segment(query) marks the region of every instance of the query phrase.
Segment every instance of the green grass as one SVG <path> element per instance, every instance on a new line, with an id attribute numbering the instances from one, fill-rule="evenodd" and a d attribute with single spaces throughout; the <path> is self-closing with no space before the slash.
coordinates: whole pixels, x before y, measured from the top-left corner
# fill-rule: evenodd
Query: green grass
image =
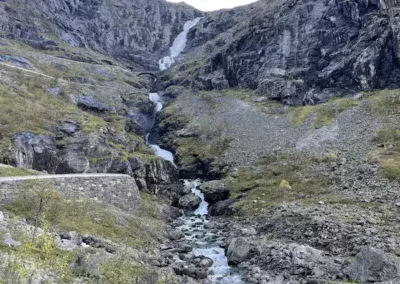
<path id="1" fill-rule="evenodd" d="M 6 177 L 21 176 L 25 176 L 36 175 L 38 174 L 33 171 L 32 171 L 20 168 L 8 167 L 4 167 L 0 166 L 0 177 Z"/>
<path id="2" fill-rule="evenodd" d="M 291 125 L 297 127 L 303 124 L 311 115 L 315 115 L 315 119 L 313 122 L 316 129 L 322 128 L 323 126 L 331 124 L 337 115 L 345 111 L 358 105 L 357 100 L 352 98 L 335 98 L 331 99 L 326 103 L 318 105 L 308 106 L 293 107 L 291 110 L 292 114 L 291 121 Z"/>
<path id="3" fill-rule="evenodd" d="M 276 101 L 268 100 L 263 100 L 259 102 L 255 101 L 258 97 L 254 95 L 254 91 L 250 89 L 235 89 L 231 88 L 217 92 L 223 95 L 244 101 L 251 105 L 255 107 L 262 112 L 272 115 L 280 115 L 285 113 L 284 106 L 282 103 Z M 215 92 L 217 91 L 212 91 Z"/>
<path id="4" fill-rule="evenodd" d="M 118 284 L 133 283 L 139 283 L 138 281 L 143 278 L 150 273 L 145 267 L 136 265 L 131 263 L 127 258 L 121 256 L 116 259 L 112 259 L 102 262 L 101 268 L 100 283 Z M 157 277 L 157 275 L 154 276 Z"/>
<path id="5" fill-rule="evenodd" d="M 76 231 L 82 234 L 87 234 L 96 235 L 109 240 L 135 247 L 147 246 L 151 247 L 156 243 L 155 238 L 161 233 L 160 229 L 164 225 L 158 214 L 157 206 L 153 206 L 157 201 L 141 192 L 143 198 L 140 211 L 136 216 L 124 213 L 118 209 L 104 204 L 88 200 L 74 200 L 66 201 L 56 196 L 47 202 L 43 214 L 53 229 L 65 231 Z M 10 205 L 3 207 L 14 215 L 26 218 L 29 223 L 34 223 L 37 210 L 38 199 L 34 192 L 28 192 L 25 196 L 18 199 Z M 124 225 L 119 225 L 118 219 L 123 220 Z"/>
<path id="6" fill-rule="evenodd" d="M 400 178 L 400 127 L 396 127 L 392 125 L 390 126 L 386 126 L 378 131 L 378 137 L 377 142 L 380 147 L 374 151 L 370 153 L 368 158 L 370 163 L 375 163 L 379 165 L 382 175 L 387 178 L 391 180 L 395 180 Z"/>
<path id="7" fill-rule="evenodd" d="M 304 199 L 311 199 L 326 194 L 327 183 L 329 179 L 324 172 L 316 171 L 313 166 L 316 162 L 311 158 L 295 156 L 290 154 L 286 155 L 273 157 L 268 158 L 256 165 L 239 169 L 236 174 L 228 179 L 231 189 L 232 196 L 234 197 L 242 193 L 246 193 L 247 197 L 234 204 L 236 209 L 245 214 L 253 214 L 259 212 L 267 207 L 279 204 L 283 202 L 290 202 L 298 200 L 300 195 Z"/>
<path id="8" fill-rule="evenodd" d="M 391 90 L 385 89 L 386 90 L 373 91 L 364 93 L 368 96 L 372 112 L 377 115 L 389 115 L 399 113 L 400 109 L 400 89 Z"/>

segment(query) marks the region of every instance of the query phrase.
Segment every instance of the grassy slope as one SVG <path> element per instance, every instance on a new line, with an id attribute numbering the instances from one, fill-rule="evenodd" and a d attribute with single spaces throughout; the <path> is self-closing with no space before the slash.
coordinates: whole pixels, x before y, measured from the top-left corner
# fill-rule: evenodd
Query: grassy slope
<path id="1" fill-rule="evenodd" d="M 88 134 L 95 134 L 103 132 L 105 128 L 117 137 L 124 132 L 124 120 L 122 116 L 125 102 L 148 102 L 147 93 L 144 81 L 119 66 L 114 66 L 90 64 L 58 58 L 48 52 L 37 51 L 16 41 L 7 40 L 7 46 L 0 46 L 0 54 L 23 57 L 29 61 L 32 67 L 23 70 L 10 66 L 0 65 L 1 78 L 0 83 L 0 160 L 7 161 L 11 135 L 15 132 L 27 131 L 39 134 L 49 134 L 51 128 L 57 125 L 62 120 L 71 120 L 80 123 L 83 131 Z M 107 115 L 106 120 L 102 118 L 83 111 L 75 106 L 71 101 L 70 94 L 83 94 L 89 96 L 93 96 L 98 100 L 115 109 L 116 113 Z M 151 151 L 145 145 L 143 138 L 133 134 L 126 134 L 132 145 L 137 145 L 137 151 L 148 160 L 147 155 L 151 155 Z M 108 141 L 112 147 L 120 150 L 123 157 L 130 155 L 124 149 L 124 145 L 120 145 L 117 141 Z M 49 93 L 47 89 L 56 87 L 60 89 L 59 95 L 55 96 Z M 97 59 L 96 55 L 86 51 L 87 56 Z M 66 140 L 59 143 L 66 143 Z"/>

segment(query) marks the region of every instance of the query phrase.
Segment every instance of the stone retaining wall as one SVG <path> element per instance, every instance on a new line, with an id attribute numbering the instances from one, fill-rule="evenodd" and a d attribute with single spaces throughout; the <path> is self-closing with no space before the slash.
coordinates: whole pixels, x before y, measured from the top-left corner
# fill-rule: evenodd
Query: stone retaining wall
<path id="1" fill-rule="evenodd" d="M 138 188 L 134 179 L 128 175 L 112 174 L 71 174 L 69 175 L 52 175 L 34 176 L 20 177 L 0 178 L 0 204 L 8 204 L 14 200 L 17 196 L 25 192 L 34 186 L 53 186 L 65 199 L 92 199 L 116 206 L 125 210 L 134 211 L 139 208 L 140 197 Z"/>

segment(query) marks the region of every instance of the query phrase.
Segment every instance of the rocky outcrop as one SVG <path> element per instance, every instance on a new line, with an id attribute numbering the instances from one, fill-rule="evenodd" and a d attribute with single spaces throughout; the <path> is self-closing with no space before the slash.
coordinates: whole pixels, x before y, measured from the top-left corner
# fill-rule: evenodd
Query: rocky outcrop
<path id="1" fill-rule="evenodd" d="M 229 199 L 222 201 L 218 202 L 210 207 L 209 210 L 209 214 L 212 216 L 218 216 L 231 215 L 233 214 L 233 210 L 232 206 L 235 202 L 235 199 Z"/>
<path id="2" fill-rule="evenodd" d="M 199 190 L 203 193 L 205 197 L 205 201 L 206 201 L 210 204 L 214 204 L 220 201 L 225 200 L 229 198 L 230 190 L 225 182 L 218 180 L 214 180 L 216 181 L 211 181 L 202 183 L 199 187 Z"/>
<path id="3" fill-rule="evenodd" d="M 345 273 L 353 280 L 364 283 L 367 282 L 372 282 L 389 281 L 396 278 L 400 277 L 400 258 L 392 254 L 385 253 L 381 250 L 370 247 L 365 247 L 356 256 L 354 261 L 345 269 Z"/>
<path id="4" fill-rule="evenodd" d="M 242 87 L 257 90 L 258 94 L 293 105 L 321 103 L 332 96 L 342 96 L 354 92 L 399 87 L 398 79 L 400 75 L 398 51 L 399 27 L 397 16 L 389 11 L 397 6 L 393 1 L 368 1 L 358 0 L 349 2 L 345 0 L 325 1 L 312 0 L 302 1 L 270 1 L 264 0 L 246 7 L 213 13 L 204 18 L 190 33 L 191 45 L 188 51 L 193 50 L 193 55 L 203 56 L 207 54 L 210 58 L 205 63 L 200 60 L 187 66 L 183 65 L 181 69 L 197 70 L 193 82 L 182 77 L 180 81 L 204 89 L 216 89 L 230 87 Z"/>
<path id="5" fill-rule="evenodd" d="M 132 153 L 129 157 L 122 159 L 120 150 L 107 144 L 102 136 L 93 134 L 88 135 L 79 131 L 79 127 L 69 122 L 63 122 L 58 129 L 59 131 L 57 139 L 53 136 L 43 135 L 36 135 L 32 133 L 17 133 L 13 135 L 11 149 L 13 164 L 18 167 L 51 173 L 63 174 L 72 173 L 111 173 L 126 174 L 135 177 L 137 183 L 140 189 L 157 194 L 163 194 L 168 195 L 172 200 L 174 196 L 181 196 L 179 190 L 183 187 L 178 182 L 178 174 L 177 170 L 170 162 L 154 157 L 145 162 Z M 59 132 L 70 133 L 65 135 Z"/>
<path id="6" fill-rule="evenodd" d="M 21 168 L 34 169 L 40 171 L 48 171 L 54 173 L 56 168 L 58 164 L 57 151 L 55 145 L 55 141 L 54 137 L 43 135 L 39 135 L 37 136 L 31 133 L 15 133 L 12 138 L 12 157 L 16 166 Z"/>
<path id="7" fill-rule="evenodd" d="M 167 51 L 173 40 L 182 29 L 185 22 L 199 16 L 200 12 L 185 4 L 175 4 L 160 0 L 110 1 L 101 0 L 77 1 L 68 0 L 56 1 L 52 0 L 38 1 L 27 1 L 18 0 L 10 2 L 0 2 L 0 28 L 8 37 L 22 40 L 26 43 L 38 49 L 61 49 L 57 42 L 62 41 L 73 47 L 85 47 L 104 54 L 110 55 L 117 59 L 121 59 L 149 69 L 155 69 L 159 57 Z M 46 38 L 50 34 L 59 41 L 50 40 Z M 22 11 L 29 11 L 28 14 Z"/>
<path id="8" fill-rule="evenodd" d="M 179 207 L 188 210 L 193 210 L 197 208 L 200 205 L 201 201 L 200 197 L 197 196 L 193 193 L 191 193 L 184 196 L 179 199 Z"/>

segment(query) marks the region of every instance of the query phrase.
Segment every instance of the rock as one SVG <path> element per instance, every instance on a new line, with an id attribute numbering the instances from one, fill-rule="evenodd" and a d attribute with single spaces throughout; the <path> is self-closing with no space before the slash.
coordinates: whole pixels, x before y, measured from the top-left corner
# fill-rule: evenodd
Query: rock
<path id="1" fill-rule="evenodd" d="M 234 199 L 229 199 L 227 200 L 226 200 L 218 202 L 210 207 L 209 210 L 209 214 L 212 216 L 218 216 L 229 215 L 233 214 L 232 204 L 233 205 L 235 201 Z"/>
<path id="2" fill-rule="evenodd" d="M 17 9 L 2 9 L 2 17 L 0 24 L 7 27 L 9 37 L 21 40 L 37 49 L 55 49 L 56 42 L 49 40 L 45 40 L 43 34 L 47 34 L 73 47 L 86 47 L 128 63 L 140 70 L 157 70 L 157 62 L 162 53 L 167 53 L 174 39 L 183 29 L 184 23 L 189 20 L 201 16 L 201 12 L 188 5 L 171 3 L 163 1 L 155 1 L 139 0 L 123 2 L 115 0 L 110 1 L 88 1 L 84 3 L 71 1 L 55 2 L 44 2 L 40 0 L 32 0 L 23 8 L 31 12 L 32 22 L 26 22 L 23 13 Z M 67 53 L 63 56 L 69 55 L 75 60 L 89 60 L 84 56 L 79 56 L 75 53 Z M 124 24 L 131 19 L 137 19 L 137 24 L 131 26 Z M 110 31 L 118 31 L 118 37 L 110 36 Z M 80 18 L 79 24 L 75 21 L 77 14 Z M 43 27 L 38 27 L 35 23 L 41 22 Z M 102 62 L 99 57 L 98 62 Z"/>
<path id="3" fill-rule="evenodd" d="M 74 95 L 73 98 L 76 102 L 78 106 L 84 110 L 89 110 L 97 112 L 103 112 L 111 110 L 106 106 L 91 96 Z"/>
<path id="4" fill-rule="evenodd" d="M 18 167 L 30 169 L 34 169 L 38 171 L 46 171 L 49 173 L 54 173 L 58 165 L 58 159 L 55 144 L 55 138 L 50 136 L 42 135 L 37 136 L 32 133 L 24 132 L 20 133 L 15 133 L 12 137 L 12 145 L 11 147 L 12 155 L 15 165 Z"/>
<path id="5" fill-rule="evenodd" d="M 189 244 L 181 242 L 182 243 L 179 243 L 176 250 L 180 253 L 188 253 L 192 251 L 193 251 L 193 247 Z"/>
<path id="6" fill-rule="evenodd" d="M 298 1 L 276 1 L 269 3 L 262 1 L 247 6 L 209 14 L 189 33 L 188 52 L 200 50 L 197 56 L 191 55 L 192 60 L 200 59 L 203 54 L 208 54 L 209 60 L 199 67 L 191 80 L 186 76 L 182 76 L 182 83 L 193 84 L 203 89 L 235 87 L 256 89 L 258 94 L 293 105 L 322 103 L 332 96 L 340 96 L 348 93 L 348 88 L 355 92 L 389 87 L 398 88 L 399 68 L 395 63 L 398 59 L 397 47 L 399 39 L 398 32 L 399 23 L 392 24 L 391 9 L 398 7 L 392 2 L 383 1 L 349 2 L 344 0 L 328 1 L 311 0 L 306 2 Z M 338 42 L 333 43 L 325 38 L 339 38 Z M 307 19 L 299 23 L 298 18 Z M 318 34 L 324 33 L 323 38 Z M 212 82 L 213 77 L 218 78 Z"/>
<path id="7" fill-rule="evenodd" d="M 186 275 L 196 279 L 203 279 L 207 278 L 207 269 L 203 268 L 198 268 L 194 265 L 190 263 L 180 262 L 178 263 L 174 263 L 172 267 L 173 267 L 174 272 L 178 275 Z"/>
<path id="8" fill-rule="evenodd" d="M 14 248 L 16 248 L 20 246 L 21 246 L 21 242 L 17 241 L 15 241 L 12 237 L 10 233 L 6 233 L 4 236 L 4 240 L 3 241 L 4 245 Z"/>
<path id="9" fill-rule="evenodd" d="M 131 132 L 139 135 L 143 135 L 144 134 L 144 130 L 142 126 L 142 125 L 135 120 L 133 119 L 127 119 L 125 123 L 125 131 L 127 132 Z"/>
<path id="10" fill-rule="evenodd" d="M 168 232 L 168 235 L 169 239 L 173 240 L 174 241 L 178 240 L 184 237 L 184 235 L 182 231 L 178 230 L 172 230 Z"/>
<path id="11" fill-rule="evenodd" d="M 69 231 L 71 232 L 63 232 L 59 234 L 60 238 L 63 239 L 68 240 L 75 244 L 75 245 L 80 246 L 82 243 L 82 238 L 80 234 L 74 231 Z"/>
<path id="12" fill-rule="evenodd" d="M 95 248 L 101 248 L 105 250 L 106 252 L 110 253 L 114 253 L 117 251 L 115 247 L 112 245 L 108 243 L 97 237 L 88 235 L 84 235 L 82 238 L 82 241 L 86 244 Z"/>
<path id="13" fill-rule="evenodd" d="M 197 196 L 193 193 L 192 193 L 184 196 L 179 199 L 179 207 L 188 210 L 192 210 L 197 209 L 201 202 L 201 198 Z"/>
<path id="14" fill-rule="evenodd" d="M 231 264 L 236 265 L 246 260 L 250 253 L 250 244 L 243 238 L 236 238 L 231 241 L 231 242 L 228 247 L 227 252 L 228 262 Z"/>
<path id="15" fill-rule="evenodd" d="M 191 263 L 195 265 L 196 267 L 207 268 L 211 267 L 213 264 L 213 260 L 207 257 L 203 256 L 199 256 L 194 258 L 191 260 Z"/>
<path id="16" fill-rule="evenodd" d="M 169 222 L 173 222 L 171 221 L 178 219 L 181 215 L 182 217 L 182 210 L 181 210 L 178 208 L 170 206 L 163 206 L 161 210 L 161 217 L 165 220 Z"/>
<path id="17" fill-rule="evenodd" d="M 58 128 L 58 130 L 68 135 L 71 135 L 75 133 L 80 130 L 80 126 L 77 122 L 71 121 L 63 121 Z"/>
<path id="18" fill-rule="evenodd" d="M 385 281 L 400 277 L 400 258 L 392 254 L 386 253 L 381 250 L 370 247 L 364 247 L 356 256 L 354 261 L 350 263 L 350 265 L 344 269 L 344 273 L 354 281 L 363 282 L 378 282 Z"/>
<path id="19" fill-rule="evenodd" d="M 59 94 L 61 90 L 61 88 L 57 87 L 53 87 L 55 88 L 48 88 L 47 91 L 51 94 L 55 96 L 59 95 Z"/>
<path id="20" fill-rule="evenodd" d="M 220 180 L 215 180 L 213 181 L 205 182 L 199 185 L 199 190 L 204 194 L 205 200 L 206 201 L 210 204 L 214 204 L 220 201 L 228 199 L 230 194 L 230 190 L 225 182 L 224 182 Z"/>
<path id="21" fill-rule="evenodd" d="M 27 59 L 20 57 L 16 56 L 0 55 L 0 62 L 4 62 L 8 63 L 13 66 L 17 67 L 26 68 L 31 68 L 31 65 Z"/>

